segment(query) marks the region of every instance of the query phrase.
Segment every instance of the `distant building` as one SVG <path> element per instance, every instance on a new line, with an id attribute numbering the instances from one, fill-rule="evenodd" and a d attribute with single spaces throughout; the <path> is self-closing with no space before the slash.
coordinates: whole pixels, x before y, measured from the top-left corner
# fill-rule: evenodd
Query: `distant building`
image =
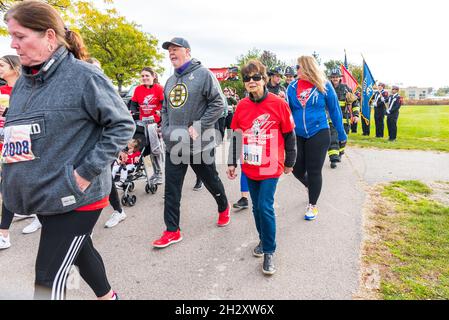
<path id="1" fill-rule="evenodd" d="M 405 96 L 404 98 L 410 100 L 421 100 L 428 99 L 433 90 L 433 88 L 428 87 L 424 88 L 412 87 L 408 87 L 406 88 L 402 88 L 401 91 L 404 92 Z"/>

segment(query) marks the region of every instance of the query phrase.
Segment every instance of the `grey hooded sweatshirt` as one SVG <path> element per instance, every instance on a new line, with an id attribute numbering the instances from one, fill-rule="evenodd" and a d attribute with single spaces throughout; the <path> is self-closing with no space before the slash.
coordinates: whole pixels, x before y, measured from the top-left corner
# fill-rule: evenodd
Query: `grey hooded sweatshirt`
<path id="1" fill-rule="evenodd" d="M 112 84 L 100 70 L 94 66 L 77 59 L 62 46 L 44 65 L 37 74 L 32 75 L 30 68 L 24 67 L 22 75 L 14 86 L 5 125 L 5 131 L 21 125 L 31 126 L 31 150 L 36 158 L 30 161 L 3 164 L 2 175 L 2 190 L 4 205 L 14 213 L 50 215 L 65 213 L 96 202 L 109 195 L 111 188 L 111 164 L 118 153 L 127 143 L 134 133 L 135 127 L 133 120 L 123 101 L 115 91 Z M 79 189 L 74 177 L 74 168 L 81 177 L 91 182 L 90 186 L 83 192 Z"/>
<path id="2" fill-rule="evenodd" d="M 187 152 L 194 154 L 215 148 L 216 144 L 215 126 L 219 118 L 222 117 L 225 107 L 225 98 L 222 92 L 218 81 L 211 71 L 206 68 L 196 59 L 192 59 L 190 64 L 186 70 L 181 73 L 176 72 L 168 80 L 165 86 L 164 93 L 165 98 L 162 109 L 162 133 L 168 152 L 186 155 Z M 200 136 L 195 142 L 190 139 L 188 132 L 188 128 L 193 125 Z"/>

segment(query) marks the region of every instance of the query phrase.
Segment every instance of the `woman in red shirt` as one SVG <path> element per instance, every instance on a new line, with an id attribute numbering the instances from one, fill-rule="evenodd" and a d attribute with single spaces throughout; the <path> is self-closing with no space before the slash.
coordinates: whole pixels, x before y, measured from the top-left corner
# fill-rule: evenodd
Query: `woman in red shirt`
<path id="1" fill-rule="evenodd" d="M 249 189 L 253 205 L 253 212 L 257 229 L 259 234 L 260 242 L 253 251 L 255 257 L 264 257 L 262 272 L 270 276 L 276 272 L 273 261 L 273 255 L 276 249 L 276 223 L 274 207 L 274 196 L 279 178 L 283 173 L 287 174 L 292 173 L 296 158 L 296 141 L 294 131 L 295 126 L 290 110 L 286 101 L 269 92 L 266 86 L 268 79 L 265 66 L 257 60 L 252 60 L 242 70 L 244 84 L 249 96 L 241 101 L 238 105 L 232 121 L 231 127 L 236 133 L 233 138 L 231 149 L 232 158 L 228 166 L 227 175 L 232 180 L 236 178 L 237 154 L 241 150 L 242 171 L 247 176 Z M 242 142 L 243 146 L 237 147 L 237 142 Z"/>
<path id="2" fill-rule="evenodd" d="M 159 123 L 160 121 L 160 112 L 162 108 L 162 103 L 164 99 L 163 87 L 157 83 L 157 75 L 152 68 L 146 67 L 142 69 L 141 74 L 142 84 L 135 89 L 134 94 L 131 100 L 131 111 L 139 112 L 139 120 L 144 120 L 154 116 L 154 122 Z"/>
<path id="3" fill-rule="evenodd" d="M 141 70 L 141 77 L 142 85 L 136 87 L 135 91 L 130 103 L 131 112 L 135 114 L 138 113 L 140 121 L 148 120 L 153 118 L 155 123 L 160 124 L 161 120 L 161 115 L 162 103 L 164 99 L 164 90 L 162 86 L 158 84 L 157 75 L 152 68 L 146 67 Z M 160 185 L 163 183 L 162 172 L 162 154 L 157 155 L 151 154 L 150 158 L 154 172 L 150 179 L 154 184 Z M 144 135 L 143 126 L 141 126 L 137 123 L 135 138 L 140 138 Z"/>

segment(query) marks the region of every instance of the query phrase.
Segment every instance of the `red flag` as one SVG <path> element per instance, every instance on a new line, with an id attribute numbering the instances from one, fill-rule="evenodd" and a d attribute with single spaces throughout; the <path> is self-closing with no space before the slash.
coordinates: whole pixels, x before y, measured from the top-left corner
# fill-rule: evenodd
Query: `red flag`
<path id="1" fill-rule="evenodd" d="M 342 83 L 347 85 L 354 93 L 355 91 L 355 90 L 359 85 L 357 81 L 352 75 L 345 67 L 344 65 L 341 65 L 342 77 Z"/>

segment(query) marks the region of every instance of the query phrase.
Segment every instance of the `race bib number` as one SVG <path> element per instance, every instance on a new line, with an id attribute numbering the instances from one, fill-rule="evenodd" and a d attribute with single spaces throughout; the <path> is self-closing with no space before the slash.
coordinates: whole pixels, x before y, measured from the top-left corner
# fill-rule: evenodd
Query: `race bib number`
<path id="1" fill-rule="evenodd" d="M 8 127 L 4 129 L 4 143 L 2 151 L 2 162 L 8 164 L 27 161 L 31 161 L 35 159 L 35 157 L 32 151 L 31 136 L 31 125 L 20 125 Z"/>
<path id="2" fill-rule="evenodd" d="M 243 148 L 243 161 L 245 164 L 257 166 L 261 166 L 262 164 L 262 146 L 250 145 L 244 145 Z"/>

